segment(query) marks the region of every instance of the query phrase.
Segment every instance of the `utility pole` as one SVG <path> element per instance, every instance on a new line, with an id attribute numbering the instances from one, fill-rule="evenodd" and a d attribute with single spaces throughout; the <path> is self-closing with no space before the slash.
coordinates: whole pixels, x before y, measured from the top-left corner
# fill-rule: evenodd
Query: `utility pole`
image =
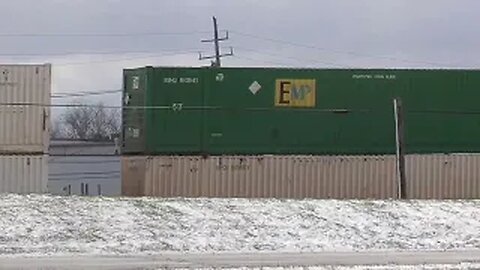
<path id="1" fill-rule="evenodd" d="M 218 37 L 218 27 L 216 17 L 213 17 L 214 33 L 214 40 L 215 50 L 216 62 L 216 66 L 219 67 L 221 66 L 219 42 Z"/>
<path id="2" fill-rule="evenodd" d="M 206 40 L 202 40 L 202 42 L 207 42 L 212 43 L 213 41 L 215 48 L 215 55 L 213 56 L 202 56 L 201 52 L 200 54 L 199 52 L 199 60 L 214 59 L 216 60 L 212 64 L 212 66 L 216 67 L 220 67 L 221 65 L 221 58 L 227 56 L 233 56 L 233 49 L 234 48 L 230 47 L 230 52 L 226 54 L 221 54 L 220 51 L 219 41 L 224 41 L 229 39 L 228 31 L 226 31 L 226 35 L 224 37 L 220 38 L 219 37 L 217 20 L 215 16 L 213 18 L 214 34 L 214 38 L 212 39 Z"/>
<path id="3" fill-rule="evenodd" d="M 404 126 L 404 114 L 401 99 L 397 97 L 393 101 L 394 105 L 394 109 L 396 146 L 396 152 L 397 182 L 397 195 L 399 199 L 406 199 L 407 197 L 406 185 L 405 164 L 405 140 L 404 133 L 405 135 Z"/>

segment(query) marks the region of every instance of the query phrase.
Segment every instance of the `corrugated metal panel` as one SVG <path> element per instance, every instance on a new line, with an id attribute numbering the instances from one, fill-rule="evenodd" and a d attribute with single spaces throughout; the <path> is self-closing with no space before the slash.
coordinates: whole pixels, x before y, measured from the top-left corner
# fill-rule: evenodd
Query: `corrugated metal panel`
<path id="1" fill-rule="evenodd" d="M 447 155 L 439 154 L 437 155 L 411 155 L 406 157 L 407 197 L 414 199 L 476 199 L 480 198 L 480 155 L 476 154 L 457 154 Z"/>
<path id="2" fill-rule="evenodd" d="M 127 196 L 145 196 L 145 190 L 144 186 L 146 177 L 146 166 L 147 158 L 143 157 L 123 157 L 122 160 L 122 176 L 121 174 L 122 182 L 122 195 Z"/>
<path id="3" fill-rule="evenodd" d="M 199 157 L 181 157 L 159 156 L 157 157 L 124 157 L 122 172 L 122 193 L 128 196 L 141 196 L 145 195 L 167 197 L 185 196 L 190 197 L 266 197 L 289 198 L 377 198 L 396 198 L 396 187 L 395 156 L 389 156 L 253 156 L 210 157 L 206 159 Z M 407 155 L 406 163 L 407 196 L 411 199 L 480 199 L 480 154 L 450 155 L 432 154 L 430 155 Z"/>
<path id="4" fill-rule="evenodd" d="M 48 149 L 49 135 L 48 137 L 50 108 L 38 106 L 22 106 L 0 105 L 0 153 L 47 153 Z M 25 103 L 50 104 L 51 82 L 51 66 L 47 64 L 45 65 L 0 65 L 0 103 Z"/>
<path id="5" fill-rule="evenodd" d="M 29 155 L 23 156 L 10 155 L 6 156 L 0 156 L 0 193 L 43 193 L 47 191 L 48 168 L 47 161 L 48 163 L 48 156 L 44 155 Z"/>
<path id="6" fill-rule="evenodd" d="M 193 197 L 242 197 L 309 198 L 334 198 L 341 199 L 354 198 L 358 199 L 367 198 L 395 198 L 395 156 L 243 156 L 211 157 L 205 158 L 193 156 L 186 157 L 172 156 L 156 156 L 154 157 L 123 157 L 122 168 L 122 193 L 128 196 Z"/>

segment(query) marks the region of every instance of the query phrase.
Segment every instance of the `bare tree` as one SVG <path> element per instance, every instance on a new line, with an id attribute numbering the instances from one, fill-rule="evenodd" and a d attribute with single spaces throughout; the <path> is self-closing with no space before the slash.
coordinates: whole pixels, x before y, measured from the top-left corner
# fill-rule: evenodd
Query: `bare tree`
<path id="1" fill-rule="evenodd" d="M 63 138 L 63 131 L 61 126 L 61 122 L 57 119 L 53 119 L 55 120 L 52 120 L 50 130 L 50 136 L 52 139 L 59 138 Z"/>
<path id="2" fill-rule="evenodd" d="M 81 106 L 67 109 L 62 117 L 62 123 L 64 127 L 66 137 L 71 139 L 94 140 L 110 140 L 120 132 L 120 114 L 116 110 L 106 109 L 101 102 L 96 106 Z"/>

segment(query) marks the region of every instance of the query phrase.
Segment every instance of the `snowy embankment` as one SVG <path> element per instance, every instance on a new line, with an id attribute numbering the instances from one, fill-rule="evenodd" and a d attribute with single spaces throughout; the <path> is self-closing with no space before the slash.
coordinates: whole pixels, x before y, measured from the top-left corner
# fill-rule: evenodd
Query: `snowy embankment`
<path id="1" fill-rule="evenodd" d="M 136 199 L 110 198 L 63 197 L 43 195 L 0 195 L 0 255 L 31 255 L 100 254 L 104 255 L 123 254 L 152 254 L 166 252 L 252 252 L 263 251 L 294 252 L 372 250 L 384 249 L 395 250 L 413 250 L 475 249 L 480 248 L 480 201 L 412 201 L 406 202 L 390 201 L 286 200 L 208 199 L 166 199 L 144 198 Z"/>
<path id="2" fill-rule="evenodd" d="M 466 264 L 452 265 L 386 265 L 376 266 L 372 265 L 364 266 L 325 266 L 303 267 L 260 267 L 250 268 L 246 267 L 238 268 L 222 268 L 222 270 L 436 270 L 440 269 L 445 270 L 466 270 L 479 269 L 480 265 L 478 264 L 474 264 L 464 263 Z M 216 270 L 218 269 L 212 268 L 196 268 L 196 270 Z M 192 270 L 185 268 L 176 268 L 176 270 Z M 161 269 L 163 270 L 163 268 L 158 268 Z"/>
<path id="3" fill-rule="evenodd" d="M 241 268 L 222 268 L 222 270 L 436 270 L 440 269 L 445 270 L 466 270 L 479 269 L 480 265 L 478 264 L 474 264 L 464 263 L 466 264 L 452 265 L 391 265 L 373 266 L 375 265 L 361 266 L 325 266 L 303 267 L 263 267 L 249 268 L 245 267 Z M 212 268 L 198 268 L 195 270 L 216 270 L 218 269 Z M 178 268 L 175 270 L 192 270 L 185 268 Z"/>

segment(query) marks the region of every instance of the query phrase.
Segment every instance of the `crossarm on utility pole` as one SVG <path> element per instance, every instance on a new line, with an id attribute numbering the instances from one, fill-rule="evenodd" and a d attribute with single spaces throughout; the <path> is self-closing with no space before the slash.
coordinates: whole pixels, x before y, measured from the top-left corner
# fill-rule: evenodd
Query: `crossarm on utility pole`
<path id="1" fill-rule="evenodd" d="M 220 47 L 219 43 L 220 41 L 224 41 L 229 39 L 228 30 L 226 33 L 225 37 L 219 37 L 217 20 L 215 16 L 213 17 L 214 35 L 214 39 L 202 40 L 202 42 L 213 42 L 215 47 L 215 55 L 211 56 L 202 56 L 201 52 L 200 54 L 199 52 L 199 60 L 214 59 L 216 61 L 212 64 L 216 67 L 220 67 L 221 65 L 221 58 L 227 56 L 233 56 L 233 50 L 234 49 L 230 48 L 230 52 L 226 54 L 221 54 L 220 51 Z"/>

